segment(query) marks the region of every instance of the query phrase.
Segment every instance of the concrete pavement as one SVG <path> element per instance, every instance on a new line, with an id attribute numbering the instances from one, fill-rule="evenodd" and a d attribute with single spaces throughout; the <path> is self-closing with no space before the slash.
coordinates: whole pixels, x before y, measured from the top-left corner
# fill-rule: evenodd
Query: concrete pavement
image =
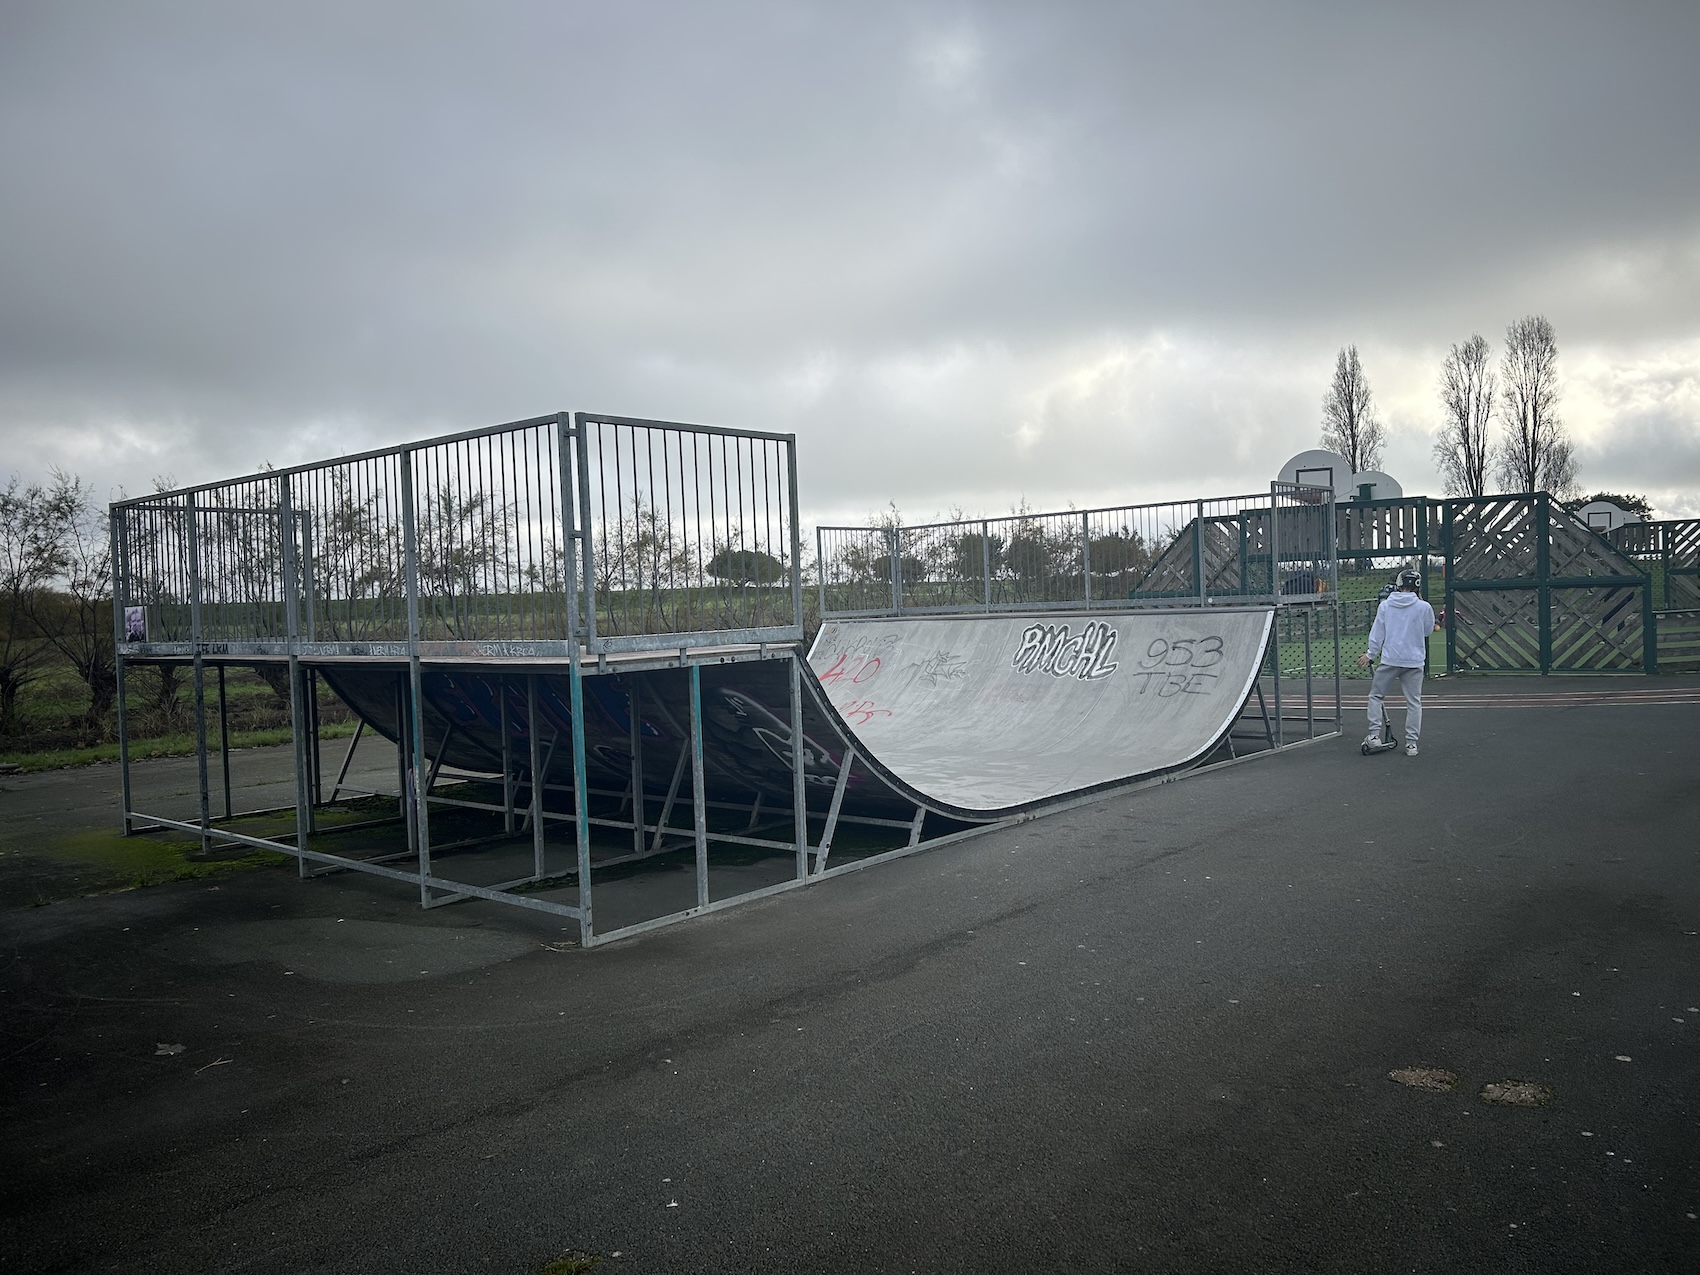
<path id="1" fill-rule="evenodd" d="M 474 903 L 421 913 L 402 888 L 351 873 L 301 883 L 283 869 L 0 913 L 5 945 L 0 1270 L 532 1272 L 570 1248 L 630 1271 L 1690 1271 L 1700 1264 L 1700 934 L 1700 705 L 1564 704 L 1446 711 L 1426 721 L 1422 756 L 1359 757 L 1355 735 L 1072 811 L 586 954 L 549 918 Z M 1552 1101 L 1532 1109 L 1484 1103 L 1480 1088 L 1507 1079 L 1546 1085 Z M 1436 1094 L 1392 1083 L 1389 1070 L 1419 1065 L 1450 1069 L 1459 1086 Z"/>

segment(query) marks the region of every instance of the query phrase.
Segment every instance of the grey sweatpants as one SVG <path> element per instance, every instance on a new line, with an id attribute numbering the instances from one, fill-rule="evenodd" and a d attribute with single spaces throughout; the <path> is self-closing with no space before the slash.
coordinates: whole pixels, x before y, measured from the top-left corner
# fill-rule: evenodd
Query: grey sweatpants
<path id="1" fill-rule="evenodd" d="M 1421 668 L 1394 666 L 1383 663 L 1376 669 L 1368 698 L 1368 718 L 1369 730 L 1372 735 L 1379 735 L 1384 720 L 1386 696 L 1397 683 L 1402 691 L 1407 708 L 1404 734 L 1404 743 L 1411 744 L 1417 743 L 1421 727 L 1421 697 L 1423 672 Z"/>

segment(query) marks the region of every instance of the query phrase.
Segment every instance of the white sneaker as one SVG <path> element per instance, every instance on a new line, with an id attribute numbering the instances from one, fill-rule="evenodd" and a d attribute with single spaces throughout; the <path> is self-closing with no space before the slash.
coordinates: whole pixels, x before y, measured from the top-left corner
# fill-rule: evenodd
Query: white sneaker
<path id="1" fill-rule="evenodd" d="M 1405 746 L 1405 755 L 1411 757 L 1418 756 L 1418 748 L 1416 743 L 1407 743 Z"/>
<path id="2" fill-rule="evenodd" d="M 1379 733 L 1373 731 L 1364 737 L 1363 747 L 1374 748 L 1381 747 L 1381 737 Z"/>

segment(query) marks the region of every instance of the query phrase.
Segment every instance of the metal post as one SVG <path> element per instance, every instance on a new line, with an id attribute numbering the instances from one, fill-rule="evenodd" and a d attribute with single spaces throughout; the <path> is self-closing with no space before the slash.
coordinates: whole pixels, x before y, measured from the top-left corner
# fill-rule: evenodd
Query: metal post
<path id="1" fill-rule="evenodd" d="M 316 832 L 316 809 L 322 803 L 323 791 L 322 776 L 323 772 L 322 763 L 321 711 L 319 701 L 319 676 L 316 668 L 306 668 L 303 673 L 307 688 L 310 734 L 310 791 L 313 825 Z"/>
<path id="2" fill-rule="evenodd" d="M 790 705 L 793 829 L 795 846 L 797 879 L 807 878 L 808 842 L 806 780 L 806 745 L 804 735 L 801 677 L 802 654 L 799 648 L 793 648 L 789 668 L 789 685 Z"/>
<path id="3" fill-rule="evenodd" d="M 1206 586 L 1203 550 L 1204 524 L 1204 502 L 1201 500 L 1196 503 L 1196 514 L 1193 529 L 1193 572 L 1195 588 L 1199 606 L 1205 605 L 1206 600 Z"/>
<path id="4" fill-rule="evenodd" d="M 132 802 L 127 713 L 126 659 L 124 653 L 127 636 L 124 623 L 124 605 L 129 596 L 127 562 L 127 511 L 112 508 L 109 512 L 109 536 L 112 558 L 115 688 L 121 785 L 122 819 L 122 835 L 127 836 L 132 833 Z"/>
<path id="5" fill-rule="evenodd" d="M 1334 728 L 1336 733 L 1343 733 L 1342 679 L 1341 662 L 1341 612 L 1337 591 L 1331 609 L 1332 618 L 1334 661 Z"/>
<path id="6" fill-rule="evenodd" d="M 565 602 L 565 639 L 570 643 L 577 642 L 579 633 L 578 592 L 580 545 L 579 519 L 576 509 L 575 488 L 571 479 L 572 461 L 571 447 L 581 431 L 569 425 L 567 413 L 558 413 L 556 419 L 557 460 L 563 554 L 562 579 Z"/>
<path id="7" fill-rule="evenodd" d="M 627 674 L 628 687 L 629 746 L 631 774 L 633 822 L 633 853 L 640 856 L 643 852 L 646 817 L 642 753 L 641 680 L 638 674 Z"/>
<path id="8" fill-rule="evenodd" d="M 545 848 L 544 811 L 545 775 L 539 719 L 536 674 L 527 674 L 527 709 L 530 777 L 531 781 L 530 804 L 530 821 L 532 826 L 534 858 L 533 879 L 542 879 L 545 869 Z"/>
<path id="9" fill-rule="evenodd" d="M 497 673 L 496 683 L 499 711 L 499 723 L 502 740 L 503 801 L 503 832 L 511 835 L 515 830 L 514 782 L 511 732 L 512 728 L 509 713 L 506 675 Z"/>
<path id="10" fill-rule="evenodd" d="M 419 777 L 427 772 L 430 760 L 426 752 L 423 718 L 424 702 L 420 653 L 418 554 L 412 452 L 404 449 L 400 455 L 408 657 L 408 687 L 412 789 L 410 793 L 415 820 L 421 906 L 430 906 L 430 851 L 428 794 Z"/>
<path id="11" fill-rule="evenodd" d="M 575 645 L 570 652 L 570 707 L 572 718 L 572 757 L 577 859 L 580 889 L 579 897 L 581 945 L 588 946 L 593 938 L 590 838 L 583 702 L 582 671 L 578 651 Z M 593 626 L 589 637 L 594 640 Z"/>
<path id="12" fill-rule="evenodd" d="M 1084 598 L 1087 609 L 1091 608 L 1092 598 L 1090 531 L 1090 515 L 1082 512 L 1082 555 Z"/>
<path id="13" fill-rule="evenodd" d="M 985 611 L 990 612 L 992 608 L 992 574 L 989 538 L 989 521 L 982 520 L 982 553 L 984 596 Z"/>
<path id="14" fill-rule="evenodd" d="M 803 589 L 801 565 L 801 547 L 800 514 L 798 506 L 798 496 L 799 488 L 795 438 L 787 435 L 786 448 L 788 471 L 789 531 L 791 545 L 793 610 L 793 623 L 800 632 L 804 623 Z"/>
<path id="15" fill-rule="evenodd" d="M 1304 633 L 1305 687 L 1307 715 L 1307 738 L 1315 739 L 1315 726 L 1311 638 L 1313 606 L 1307 605 L 1304 609 L 1305 622 Z"/>
<path id="16" fill-rule="evenodd" d="M 823 536 L 821 528 L 817 527 L 816 537 L 817 559 L 817 582 L 819 607 L 818 614 L 824 620 L 827 614 L 826 569 L 823 547 Z"/>
<path id="17" fill-rule="evenodd" d="M 221 662 L 217 668 L 222 779 L 223 783 L 224 813 L 227 820 L 232 817 L 233 812 L 226 685 L 226 666 Z"/>
<path id="18" fill-rule="evenodd" d="M 695 836 L 697 907 L 705 907 L 709 901 L 706 797 L 702 721 L 700 664 L 693 664 L 690 669 L 690 708 L 693 815 Z"/>
<path id="19" fill-rule="evenodd" d="M 207 756 L 202 606 L 199 549 L 198 509 L 195 495 L 192 491 L 185 497 L 191 614 L 191 626 L 200 834 L 200 849 L 204 854 L 210 847 L 210 807 Z"/>
<path id="20" fill-rule="evenodd" d="M 575 437 L 578 475 L 577 506 L 574 521 L 577 529 L 583 585 L 585 599 L 583 620 L 584 643 L 587 650 L 595 651 L 598 645 L 594 575 L 594 549 L 590 526 L 591 501 L 588 468 L 588 429 L 584 412 L 575 414 L 576 433 Z M 574 736 L 582 736 L 575 709 Z M 563 492 L 563 503 L 569 498 Z"/>
<path id="21" fill-rule="evenodd" d="M 902 588 L 899 531 L 896 527 L 887 528 L 889 559 L 889 576 L 891 587 L 891 603 L 894 614 L 900 615 L 902 611 Z"/>
<path id="22" fill-rule="evenodd" d="M 314 828 L 309 775 L 310 760 L 307 735 L 309 727 L 299 655 L 300 621 L 300 575 L 291 479 L 286 475 L 279 478 L 279 531 L 282 550 L 288 675 L 296 789 L 296 848 L 305 850 Z M 297 855 L 298 874 L 304 877 L 308 874 L 308 860 Z"/>
<path id="23" fill-rule="evenodd" d="M 415 808 L 411 794 L 410 744 L 411 728 L 406 697 L 407 678 L 398 673 L 395 683 L 394 709 L 395 713 L 398 775 L 399 812 L 405 820 L 409 851 L 417 850 Z"/>
<path id="24" fill-rule="evenodd" d="M 302 578 L 302 591 L 305 603 L 305 638 L 310 643 L 316 641 L 316 616 L 313 532 L 311 523 L 304 514 L 300 520 L 301 549 L 300 566 Z M 316 787 L 315 798 L 319 794 Z"/>

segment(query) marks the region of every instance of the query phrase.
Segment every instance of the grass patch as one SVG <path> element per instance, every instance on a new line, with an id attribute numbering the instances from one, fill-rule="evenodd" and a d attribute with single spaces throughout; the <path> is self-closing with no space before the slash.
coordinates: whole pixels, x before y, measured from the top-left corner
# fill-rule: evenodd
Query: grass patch
<path id="1" fill-rule="evenodd" d="M 602 1262 L 601 1257 L 576 1251 L 564 1254 L 545 1265 L 542 1269 L 541 1275 L 584 1275 Z"/>
<path id="2" fill-rule="evenodd" d="M 54 838 L 36 851 L 40 856 L 67 865 L 85 865 L 98 871 L 89 881 L 96 888 L 83 891 L 89 893 L 120 888 L 134 888 L 181 880 L 194 880 L 262 866 L 273 866 L 288 862 L 288 855 L 234 846 L 202 857 L 199 840 L 176 835 L 145 834 L 126 837 L 112 831 L 92 830 Z"/>
<path id="3" fill-rule="evenodd" d="M 23 773 L 115 762 L 118 758 L 118 746 L 115 741 L 90 746 L 0 754 L 0 760 L 16 764 Z M 132 739 L 129 754 L 132 760 L 162 757 L 195 755 L 196 747 L 195 735 L 183 732 L 146 739 Z M 231 749 L 243 749 L 289 744 L 294 736 L 288 727 L 246 731 L 232 731 Z M 356 728 L 352 722 L 321 725 L 320 739 L 333 739 L 351 737 Z M 217 755 L 216 725 L 209 733 L 208 750 Z"/>

